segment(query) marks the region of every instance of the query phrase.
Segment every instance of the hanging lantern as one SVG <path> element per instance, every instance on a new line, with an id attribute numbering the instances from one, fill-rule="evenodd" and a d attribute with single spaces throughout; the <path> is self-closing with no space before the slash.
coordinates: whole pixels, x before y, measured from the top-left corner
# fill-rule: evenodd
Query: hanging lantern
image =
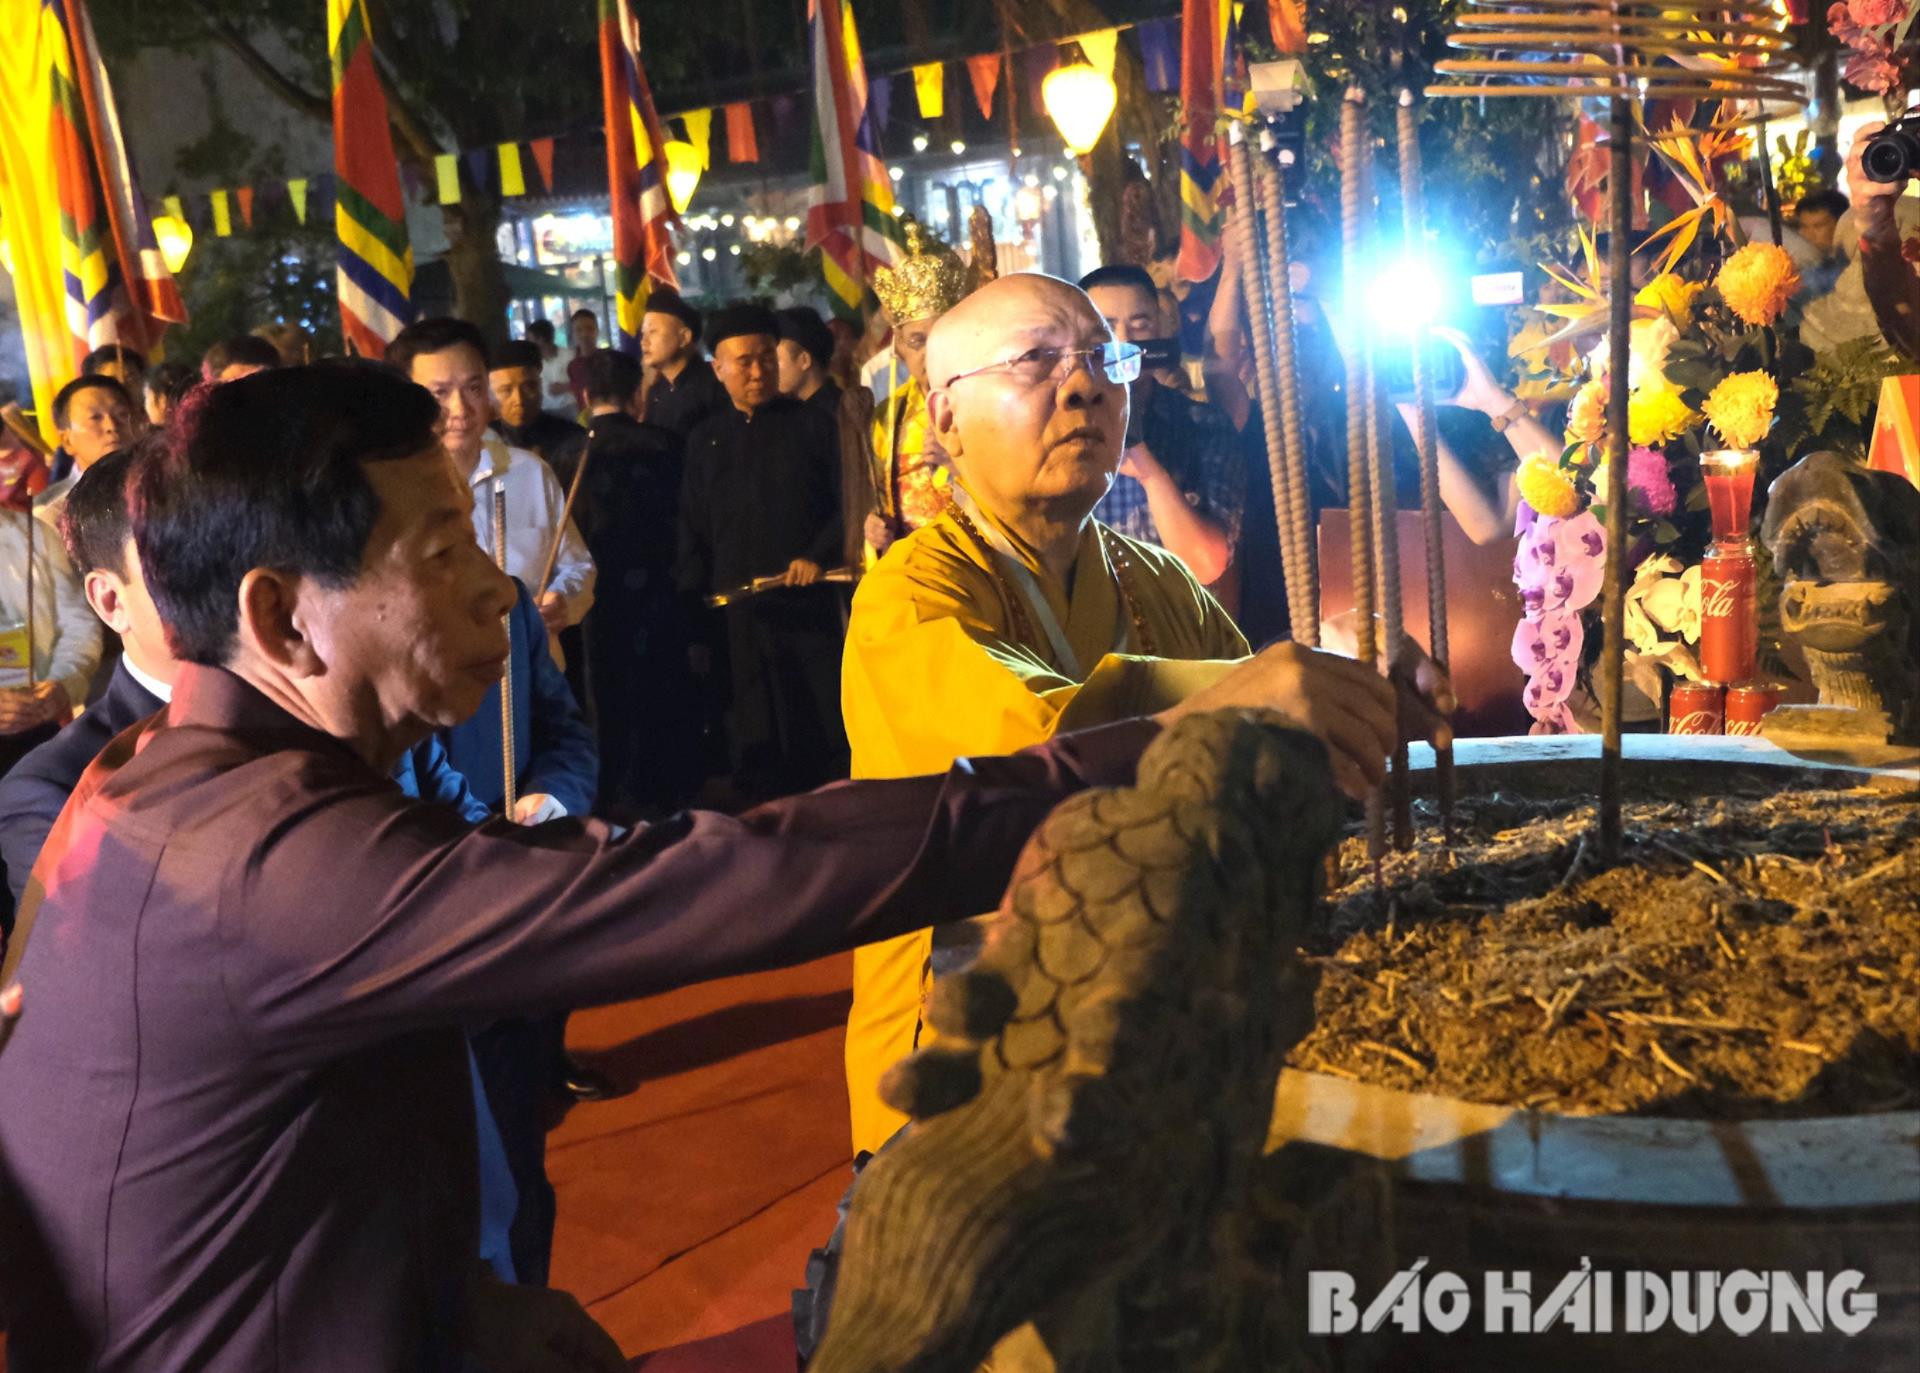
<path id="1" fill-rule="evenodd" d="M 180 272 L 192 248 L 194 237 L 191 227 L 182 219 L 169 215 L 162 215 L 151 220 L 155 238 L 168 271 L 175 274 Z"/>
<path id="2" fill-rule="evenodd" d="M 1113 80 L 1094 67 L 1083 62 L 1055 69 L 1043 79 L 1042 98 L 1045 109 L 1056 125 L 1067 147 L 1078 156 L 1089 153 L 1098 141 L 1115 109 L 1117 94 Z"/>
<path id="3" fill-rule="evenodd" d="M 702 174 L 702 158 L 697 148 L 691 143 L 680 140 L 670 140 L 663 146 L 667 168 L 666 178 L 670 199 L 676 213 L 684 213 L 692 198 Z"/>

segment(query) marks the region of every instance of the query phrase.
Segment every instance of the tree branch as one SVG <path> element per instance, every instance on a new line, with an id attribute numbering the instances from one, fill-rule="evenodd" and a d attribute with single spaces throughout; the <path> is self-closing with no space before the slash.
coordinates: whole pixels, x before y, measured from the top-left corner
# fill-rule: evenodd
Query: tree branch
<path id="1" fill-rule="evenodd" d="M 229 20 L 214 13 L 205 0 L 189 0 L 193 8 L 206 24 L 212 35 L 232 52 L 277 96 L 296 110 L 313 118 L 331 120 L 331 100 L 307 90 L 285 74 L 270 60 Z"/>

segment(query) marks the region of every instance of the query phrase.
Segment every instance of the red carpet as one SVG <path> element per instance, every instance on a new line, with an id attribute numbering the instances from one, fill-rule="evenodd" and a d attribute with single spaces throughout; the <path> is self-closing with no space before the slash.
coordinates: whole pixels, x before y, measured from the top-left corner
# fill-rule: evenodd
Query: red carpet
<path id="1" fill-rule="evenodd" d="M 614 1078 L 626 1095 L 574 1108 L 549 1137 L 548 1168 L 560 1200 L 552 1282 L 574 1293 L 646 1373 L 786 1373 L 794 1367 L 788 1296 L 801 1279 L 807 1254 L 828 1236 L 851 1166 L 842 1054 L 851 960 L 843 956 L 780 973 L 733 979 L 573 1016 L 569 1047 Z"/>

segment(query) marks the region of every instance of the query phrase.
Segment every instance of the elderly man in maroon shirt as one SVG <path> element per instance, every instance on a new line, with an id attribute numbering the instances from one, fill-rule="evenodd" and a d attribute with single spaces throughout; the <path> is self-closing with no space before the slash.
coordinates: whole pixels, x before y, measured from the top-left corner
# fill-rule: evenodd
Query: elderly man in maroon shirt
<path id="1" fill-rule="evenodd" d="M 694 813 L 616 837 L 594 821 L 468 825 L 447 809 L 407 800 L 388 778 L 403 749 L 472 712 L 501 670 L 512 589 L 472 540 L 466 489 L 433 436 L 438 409 L 426 392 L 371 363 L 270 371 L 213 390 L 136 479 L 137 548 L 182 670 L 169 708 L 111 743 L 81 781 L 39 859 L 2 987 L 18 966 L 26 1004 L 0 1063 L 0 1282 L 15 1369 L 384 1370 L 620 1367 L 607 1337 L 556 1294 L 476 1285 L 473 1113 L 459 1026 L 632 996 L 712 977 L 784 964 L 994 906 L 1023 840 L 1054 803 L 1082 785 L 1125 781 L 1154 726 L 1139 721 L 1070 737 L 1007 759 L 964 760 L 943 777 L 840 785 L 734 817 Z M 1270 702 L 1283 663 L 1259 657 L 1188 708 Z"/>

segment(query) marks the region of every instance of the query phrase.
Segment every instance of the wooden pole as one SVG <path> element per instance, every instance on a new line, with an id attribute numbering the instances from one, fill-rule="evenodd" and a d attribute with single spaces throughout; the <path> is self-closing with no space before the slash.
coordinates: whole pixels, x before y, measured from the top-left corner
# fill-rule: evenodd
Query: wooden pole
<path id="1" fill-rule="evenodd" d="M 1450 658 L 1443 542 L 1443 502 L 1440 494 L 1436 443 L 1437 425 L 1431 375 L 1423 335 L 1413 355 L 1413 379 L 1415 392 L 1414 439 L 1419 456 L 1422 511 L 1428 594 L 1429 653 L 1437 665 L 1445 672 Z M 1410 255 L 1423 256 L 1425 245 L 1424 205 L 1414 92 L 1403 89 L 1398 99 L 1397 120 L 1398 159 L 1406 250 Z M 1452 838 L 1455 787 L 1451 741 L 1436 750 L 1435 783 L 1444 836 Z"/>
<path id="2" fill-rule="evenodd" d="M 1367 437 L 1372 405 L 1363 326 L 1352 327 L 1345 352 L 1350 546 L 1357 659 L 1371 666 L 1378 662 L 1374 622 L 1374 561 L 1371 513 L 1371 478 Z M 1357 86 L 1348 88 L 1341 111 L 1341 208 L 1345 288 L 1351 293 L 1364 274 L 1365 237 L 1363 219 L 1370 201 L 1366 175 L 1370 157 L 1364 107 L 1365 92 Z M 1376 787 L 1367 797 L 1369 856 L 1374 860 L 1376 882 L 1385 845 L 1381 794 Z"/>
<path id="3" fill-rule="evenodd" d="M 1630 326 L 1633 295 L 1629 242 L 1631 219 L 1631 105 L 1626 97 L 1616 96 L 1611 99 L 1609 285 L 1610 296 L 1608 421 L 1609 451 L 1606 503 L 1606 542 L 1603 590 L 1603 642 L 1599 677 L 1603 735 L 1599 807 L 1600 850 L 1604 860 L 1617 861 L 1621 844 L 1622 763 L 1621 757 L 1627 474 L 1629 458 L 1628 404 Z"/>
<path id="4" fill-rule="evenodd" d="M 511 639 L 512 631 L 512 611 L 508 613 L 509 650 L 501 686 L 501 717 L 503 784 L 503 807 L 507 818 L 511 820 L 517 801 L 517 751 L 515 747 L 513 704 L 514 670 Z M 492 537 L 495 562 L 503 574 L 507 573 L 506 498 L 503 482 L 495 481 L 492 487 Z"/>
<path id="5" fill-rule="evenodd" d="M 1262 249 L 1253 165 L 1244 127 L 1236 122 L 1229 127 L 1229 163 L 1236 200 L 1229 230 L 1239 240 L 1237 257 L 1255 361 L 1254 374 L 1273 489 L 1274 514 L 1281 547 L 1284 585 L 1295 639 L 1300 638 L 1302 607 L 1297 569 L 1298 558 L 1287 513 L 1291 496 L 1279 386 L 1276 374 L 1269 298 L 1262 272 Z"/>
<path id="6" fill-rule="evenodd" d="M 1284 188 L 1285 165 L 1277 153 L 1270 167 L 1262 156 L 1257 174 L 1267 226 L 1268 272 L 1273 349 L 1285 444 L 1287 506 L 1286 521 L 1295 551 L 1284 565 L 1289 588 L 1299 584 L 1300 607 L 1292 612 L 1294 640 L 1313 646 L 1320 644 L 1320 600 L 1317 561 L 1311 513 L 1311 488 L 1297 368 L 1296 325 L 1291 289 Z M 1270 129 L 1262 134 L 1263 155 L 1273 141 Z M 1286 537 L 1282 537 L 1283 559 L 1286 555 Z"/>
<path id="7" fill-rule="evenodd" d="M 1771 242 L 1777 247 L 1783 245 L 1783 224 L 1782 211 L 1772 171 L 1769 147 L 1769 125 L 1765 117 L 1758 121 L 1757 136 L 1761 179 L 1768 217 Z"/>
<path id="8" fill-rule="evenodd" d="M 592 451 L 590 443 L 583 451 L 569 486 L 561 518 L 554 531 L 544 556 L 538 581 L 530 590 L 536 601 L 544 594 L 558 556 L 562 540 L 570 524 L 571 518 Z"/>

